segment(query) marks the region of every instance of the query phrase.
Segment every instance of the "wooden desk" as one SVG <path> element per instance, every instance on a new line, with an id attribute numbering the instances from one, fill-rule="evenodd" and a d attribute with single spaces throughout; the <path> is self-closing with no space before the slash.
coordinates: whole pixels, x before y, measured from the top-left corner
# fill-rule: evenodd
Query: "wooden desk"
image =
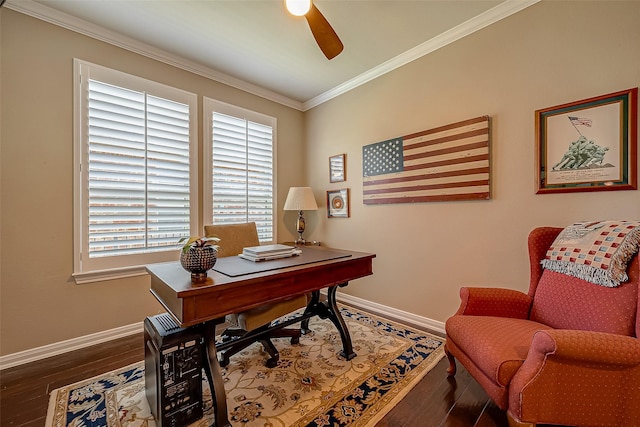
<path id="1" fill-rule="evenodd" d="M 151 292 L 182 327 L 197 326 L 203 327 L 208 361 L 204 368 L 211 388 L 217 427 L 229 427 L 224 386 L 217 357 L 217 350 L 215 340 L 215 325 L 224 322 L 224 315 L 240 312 L 266 303 L 279 301 L 296 295 L 311 293 L 312 297 L 303 315 L 286 324 L 302 321 L 303 330 L 308 329 L 308 319 L 315 315 L 330 319 L 339 331 L 343 346 L 341 355 L 348 360 L 354 357 L 350 335 L 336 304 L 336 289 L 347 285 L 349 281 L 372 274 L 372 262 L 374 254 L 315 247 L 302 247 L 302 254 L 291 258 L 255 263 L 235 257 L 220 258 L 213 270 L 209 271 L 207 281 L 200 284 L 191 283 L 189 274 L 176 262 L 148 265 L 147 270 L 151 276 Z M 329 288 L 327 301 L 320 301 L 319 290 Z"/>

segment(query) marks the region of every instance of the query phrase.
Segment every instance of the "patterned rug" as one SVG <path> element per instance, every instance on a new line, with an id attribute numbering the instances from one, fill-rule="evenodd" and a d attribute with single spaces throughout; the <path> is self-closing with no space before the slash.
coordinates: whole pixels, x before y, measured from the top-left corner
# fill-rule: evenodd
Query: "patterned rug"
<path id="1" fill-rule="evenodd" d="M 275 339 L 274 343 L 280 352 L 280 359 L 276 368 L 266 368 L 264 362 L 268 357 L 258 342 L 231 358 L 229 365 L 222 369 L 227 395 L 229 418 L 233 426 L 260 427 L 323 426 L 372 426 L 379 420 L 444 356 L 443 349 L 444 339 L 343 305 L 341 312 L 350 332 L 356 357 L 348 362 L 336 354 L 342 349 L 339 334 L 330 321 L 312 317 L 310 324 L 313 333 L 302 336 L 299 344 L 291 345 L 287 339 Z M 122 427 L 156 427 L 144 393 L 144 362 L 54 390 L 51 394 L 46 426 L 90 427 L 95 426 Z M 210 393 L 207 382 L 203 381 L 205 417 L 192 426 L 202 427 L 212 425 L 213 417 Z"/>

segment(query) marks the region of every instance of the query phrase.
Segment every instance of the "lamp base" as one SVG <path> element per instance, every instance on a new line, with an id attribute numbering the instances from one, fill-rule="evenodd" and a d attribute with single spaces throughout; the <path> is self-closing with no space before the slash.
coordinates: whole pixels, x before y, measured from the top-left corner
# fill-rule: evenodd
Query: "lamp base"
<path id="1" fill-rule="evenodd" d="M 303 212 L 304 211 L 300 210 L 299 215 L 297 219 L 296 225 L 299 236 L 297 240 L 296 238 L 295 244 L 298 245 L 304 245 L 306 242 L 304 238 L 302 236 L 306 226 L 304 217 L 303 216 Z"/>

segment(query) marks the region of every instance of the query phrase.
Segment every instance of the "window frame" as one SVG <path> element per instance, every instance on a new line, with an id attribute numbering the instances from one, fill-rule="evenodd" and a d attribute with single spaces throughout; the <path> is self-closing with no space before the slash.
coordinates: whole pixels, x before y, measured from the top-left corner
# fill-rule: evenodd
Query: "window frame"
<path id="1" fill-rule="evenodd" d="M 197 235 L 201 227 L 199 223 L 198 150 L 198 95 L 193 93 L 119 71 L 74 58 L 73 70 L 74 80 L 73 88 L 74 144 L 74 266 L 73 276 L 77 284 L 140 275 L 147 275 L 145 265 L 160 262 L 175 261 L 177 257 L 177 241 L 175 248 L 169 247 L 165 250 L 146 253 L 88 258 L 88 214 L 89 210 L 88 189 L 88 167 L 82 167 L 88 164 L 89 147 L 88 134 L 88 83 L 91 79 L 136 91 L 146 92 L 150 95 L 189 105 L 189 179 L 190 235 Z"/>
<path id="2" fill-rule="evenodd" d="M 213 186 L 212 182 L 213 164 L 213 144 L 212 121 L 214 112 L 224 114 L 271 127 L 272 131 L 272 199 L 273 203 L 272 220 L 272 240 L 268 241 L 261 241 L 261 244 L 271 244 L 276 242 L 277 238 L 277 161 L 277 119 L 273 117 L 204 96 L 203 101 L 203 180 L 202 186 L 203 190 L 203 224 L 211 224 L 213 216 Z"/>

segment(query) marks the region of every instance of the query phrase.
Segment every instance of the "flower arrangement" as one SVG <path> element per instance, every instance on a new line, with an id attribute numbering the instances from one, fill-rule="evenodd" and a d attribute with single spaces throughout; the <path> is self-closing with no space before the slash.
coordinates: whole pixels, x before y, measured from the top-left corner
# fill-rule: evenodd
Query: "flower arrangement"
<path id="1" fill-rule="evenodd" d="M 186 253 L 192 248 L 201 248 L 209 246 L 217 250 L 220 247 L 216 244 L 221 240 L 219 238 L 210 236 L 203 236 L 205 237 L 197 236 L 193 236 L 191 237 L 185 237 L 181 238 L 178 242 L 179 244 L 183 244 L 182 248 L 182 252 Z"/>

